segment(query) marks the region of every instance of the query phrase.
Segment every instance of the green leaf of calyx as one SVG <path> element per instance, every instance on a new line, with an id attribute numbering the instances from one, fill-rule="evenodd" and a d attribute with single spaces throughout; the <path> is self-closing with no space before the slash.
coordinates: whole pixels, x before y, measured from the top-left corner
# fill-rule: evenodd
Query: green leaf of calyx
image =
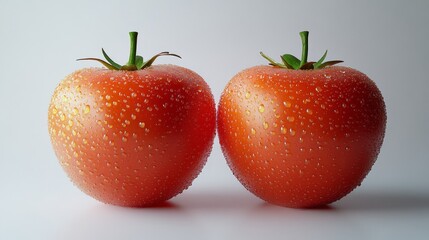
<path id="1" fill-rule="evenodd" d="M 111 70 L 119 70 L 117 69 L 116 68 L 105 61 L 97 58 L 79 58 L 81 59 L 77 59 L 77 61 L 86 60 L 91 60 L 96 61 L 100 63 L 106 67 L 107 68 Z"/>
<path id="2" fill-rule="evenodd" d="M 182 58 L 179 55 L 170 53 L 168 52 L 162 52 L 160 53 L 159 53 L 155 55 L 147 61 L 143 63 L 142 67 L 140 68 L 146 68 L 152 65 L 153 63 L 156 59 L 157 58 L 161 56 L 174 56 L 180 58 Z"/>
<path id="3" fill-rule="evenodd" d="M 314 66 L 315 62 L 308 62 L 299 68 L 302 70 L 309 70 L 314 69 Z"/>
<path id="4" fill-rule="evenodd" d="M 143 57 L 136 54 L 137 48 L 137 40 L 138 32 L 129 32 L 130 40 L 130 49 L 129 60 L 125 65 L 121 65 L 112 60 L 104 50 L 102 47 L 102 53 L 106 60 L 106 61 L 101 59 L 95 58 L 82 58 L 76 60 L 93 60 L 99 62 L 107 68 L 111 70 L 119 70 L 134 71 L 143 69 L 152 65 L 155 60 L 160 56 L 173 56 L 182 58 L 178 55 L 167 52 L 162 52 L 154 56 L 144 63 Z"/>
<path id="5" fill-rule="evenodd" d="M 103 55 L 108 62 L 116 69 L 121 69 L 122 66 L 113 61 L 107 54 L 102 47 L 102 51 Z"/>
<path id="6" fill-rule="evenodd" d="M 292 68 L 296 70 L 300 68 L 300 60 L 294 56 L 290 54 L 285 54 L 281 56 L 281 58 L 283 62 L 286 66 L 288 65 L 292 67 Z"/>
<path id="7" fill-rule="evenodd" d="M 268 61 L 270 65 L 284 68 L 286 68 L 288 67 L 284 65 L 274 61 L 274 60 L 266 55 L 265 55 L 261 50 L 260 55 Z"/>
<path id="8" fill-rule="evenodd" d="M 321 58 L 316 62 L 311 61 L 307 61 L 308 55 L 308 49 L 309 43 L 308 39 L 309 33 L 308 31 L 301 31 L 300 34 L 302 45 L 301 60 L 294 56 L 290 54 L 284 54 L 280 56 L 283 63 L 280 63 L 275 61 L 271 58 L 260 52 L 261 56 L 268 60 L 269 64 L 273 66 L 278 67 L 297 70 L 304 70 L 321 69 L 325 67 L 335 65 L 344 61 L 337 60 L 324 62 L 327 55 L 327 49 Z"/>
<path id="9" fill-rule="evenodd" d="M 137 55 L 136 58 L 136 66 L 138 70 L 139 68 L 139 70 L 143 67 L 144 61 L 142 56 Z"/>
<path id="10" fill-rule="evenodd" d="M 326 50 L 322 57 L 315 63 L 313 64 L 314 68 L 315 69 L 319 69 L 325 59 L 327 55 L 327 50 Z"/>
<path id="11" fill-rule="evenodd" d="M 334 65 L 336 64 L 344 62 L 340 60 L 334 60 L 332 61 L 328 61 L 320 65 L 320 68 L 325 68 L 325 67 Z"/>

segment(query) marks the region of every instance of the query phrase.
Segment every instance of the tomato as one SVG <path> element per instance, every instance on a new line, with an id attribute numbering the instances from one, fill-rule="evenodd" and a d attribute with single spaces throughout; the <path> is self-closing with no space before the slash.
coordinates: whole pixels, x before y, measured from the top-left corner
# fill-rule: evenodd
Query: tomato
<path id="1" fill-rule="evenodd" d="M 244 70 L 233 77 L 226 87 L 221 97 L 218 112 L 218 135 L 223 152 L 233 173 L 248 190 L 267 202 L 288 207 L 315 207 L 331 203 L 345 196 L 361 183 L 372 167 L 379 153 L 383 141 L 386 125 L 386 112 L 383 97 L 374 82 L 361 72 L 348 67 L 330 66 L 340 61 L 334 61 L 323 64 L 324 56 L 318 63 L 292 60 L 290 56 L 282 56 L 284 64 L 277 63 L 265 56 L 273 66 L 257 66 Z"/>
<path id="2" fill-rule="evenodd" d="M 75 185 L 88 195 L 105 203 L 117 205 L 137 207 L 152 205 L 167 200 L 180 193 L 189 186 L 202 169 L 210 153 L 214 137 L 216 115 L 214 99 L 207 83 L 193 71 L 175 65 L 147 65 L 139 70 L 143 63 L 135 65 L 129 64 L 120 71 L 104 61 L 103 63 L 112 69 L 92 68 L 79 70 L 66 77 L 55 90 L 49 108 L 48 119 L 51 142 L 62 167 Z"/>

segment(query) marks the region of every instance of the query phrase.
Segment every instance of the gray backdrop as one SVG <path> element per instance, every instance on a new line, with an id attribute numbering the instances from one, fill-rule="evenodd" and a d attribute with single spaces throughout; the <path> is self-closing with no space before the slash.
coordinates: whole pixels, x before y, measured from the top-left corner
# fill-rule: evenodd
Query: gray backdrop
<path id="1" fill-rule="evenodd" d="M 405 239 L 425 239 L 429 233 L 429 178 L 427 172 L 429 165 L 427 154 L 429 127 L 428 95 L 429 17 L 429 1 L 223 1 L 14 1 L 0 0 L 0 239 L 135 239 L 139 238 L 212 239 L 257 239 L 268 236 L 277 237 L 324 239 Z M 346 65 L 364 72 L 377 83 L 385 98 L 388 114 L 387 132 L 379 159 L 361 187 L 344 199 L 325 209 L 306 211 L 275 207 L 264 203 L 243 189 L 230 172 L 221 153 L 217 139 L 207 164 L 193 186 L 163 208 L 151 209 L 129 209 L 107 206 L 89 198 L 71 184 L 59 166 L 50 145 L 47 127 L 47 110 L 52 92 L 63 77 L 80 68 L 99 65 L 94 62 L 75 62 L 80 57 L 101 57 L 101 46 L 118 61 L 126 62 L 128 55 L 128 31 L 139 31 L 139 51 L 145 58 L 161 51 L 170 51 L 181 55 L 183 59 L 169 58 L 159 59 L 158 63 L 171 63 L 190 68 L 199 73 L 210 84 L 217 103 L 225 85 L 234 74 L 247 67 L 267 63 L 259 55 L 260 50 L 273 57 L 288 52 L 299 55 L 301 46 L 298 33 L 303 30 L 310 30 L 310 59 L 316 60 L 329 48 L 327 59 L 342 59 Z"/>

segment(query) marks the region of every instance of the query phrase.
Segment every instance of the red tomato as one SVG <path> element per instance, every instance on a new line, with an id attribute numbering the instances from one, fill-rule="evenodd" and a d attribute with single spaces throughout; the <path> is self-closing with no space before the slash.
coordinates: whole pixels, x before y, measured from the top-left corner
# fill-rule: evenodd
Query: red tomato
<path id="1" fill-rule="evenodd" d="M 215 132 L 215 103 L 209 87 L 203 79 L 193 71 L 173 65 L 154 65 L 137 71 L 114 70 L 95 68 L 79 70 L 66 77 L 55 90 L 49 108 L 49 131 L 53 147 L 61 165 L 75 185 L 92 197 L 106 203 L 125 206 L 147 206 L 167 200 L 180 193 L 189 186 L 202 169 L 211 150 Z"/>
<path id="2" fill-rule="evenodd" d="M 360 184 L 370 170 L 376 159 L 383 141 L 386 124 L 386 112 L 382 95 L 372 80 L 362 73 L 350 68 L 333 66 L 320 69 L 301 70 L 289 69 L 278 66 L 256 66 L 243 71 L 233 77 L 222 94 L 218 111 L 218 133 L 223 152 L 233 173 L 246 188 L 260 198 L 274 204 L 291 207 L 313 207 L 328 204 L 342 198 Z"/>

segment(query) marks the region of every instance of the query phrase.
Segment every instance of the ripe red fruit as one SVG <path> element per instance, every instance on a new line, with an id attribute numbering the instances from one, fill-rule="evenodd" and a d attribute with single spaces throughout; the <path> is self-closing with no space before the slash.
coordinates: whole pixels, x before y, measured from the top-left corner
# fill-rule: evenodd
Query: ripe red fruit
<path id="1" fill-rule="evenodd" d="M 218 111 L 218 133 L 223 152 L 233 173 L 247 189 L 267 202 L 288 207 L 314 207 L 331 203 L 345 196 L 361 183 L 370 170 L 376 159 L 383 141 L 386 124 L 386 113 L 383 97 L 373 81 L 359 71 L 345 67 L 330 66 L 341 61 L 323 62 L 326 53 L 319 62 L 306 63 L 308 32 L 301 32 L 304 48 L 302 62 L 289 54 L 282 55 L 283 64 L 275 62 L 261 53 L 274 66 L 257 66 L 244 70 L 233 77 L 222 94 Z"/>
<path id="2" fill-rule="evenodd" d="M 137 207 L 155 204 L 169 199 L 186 189 L 201 170 L 210 154 L 215 132 L 215 103 L 209 87 L 203 79 L 193 71 L 174 65 L 151 65 L 157 56 L 164 55 L 173 55 L 165 52 L 158 55 L 146 62 L 140 57 L 135 55 L 137 33 L 129 33 L 133 40 L 130 61 L 126 66 L 118 66 L 104 53 L 109 63 L 96 59 L 111 69 L 91 68 L 77 71 L 66 77 L 55 90 L 49 108 L 49 131 L 53 147 L 61 165 L 75 185 L 90 196 L 103 202 L 116 205 Z"/>

